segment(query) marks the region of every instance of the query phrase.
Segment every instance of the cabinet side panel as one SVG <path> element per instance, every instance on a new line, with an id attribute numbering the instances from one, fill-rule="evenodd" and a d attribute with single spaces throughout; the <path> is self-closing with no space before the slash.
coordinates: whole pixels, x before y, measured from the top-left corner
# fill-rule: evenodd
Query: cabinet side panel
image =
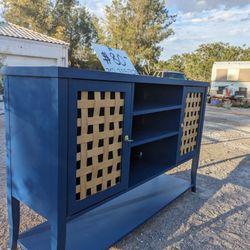
<path id="1" fill-rule="evenodd" d="M 45 217 L 49 218 L 54 216 L 57 199 L 58 164 L 58 82 L 56 78 L 15 77 L 14 77 L 9 77 L 9 98 L 8 102 L 10 127 L 10 162 L 12 195 Z"/>
<path id="2" fill-rule="evenodd" d="M 10 200 L 12 195 L 11 180 L 10 155 L 10 146 L 11 148 L 10 139 L 10 121 L 9 102 L 9 78 L 6 76 L 4 76 L 4 96 L 5 120 L 5 129 L 6 147 L 6 174 L 7 182 L 6 180 L 7 186 L 7 199 Z"/>

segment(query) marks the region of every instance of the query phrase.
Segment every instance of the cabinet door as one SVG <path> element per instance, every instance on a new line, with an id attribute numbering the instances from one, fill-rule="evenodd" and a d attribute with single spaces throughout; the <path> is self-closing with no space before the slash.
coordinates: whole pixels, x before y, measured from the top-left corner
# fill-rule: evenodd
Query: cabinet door
<path id="1" fill-rule="evenodd" d="M 200 143 L 202 130 L 204 111 L 205 104 L 206 98 L 206 88 L 200 87 L 184 87 L 183 98 L 183 107 L 181 117 L 181 123 L 179 135 L 178 150 L 178 154 L 177 160 L 178 162 L 192 158 L 197 151 Z"/>
<path id="2" fill-rule="evenodd" d="M 131 133 L 132 84 L 128 83 L 114 83 L 76 80 L 72 80 L 69 84 L 69 146 L 68 179 L 68 213 L 72 214 L 97 203 L 124 190 L 128 187 L 129 167 L 130 151 L 129 144 L 124 141 L 125 135 L 130 139 Z"/>

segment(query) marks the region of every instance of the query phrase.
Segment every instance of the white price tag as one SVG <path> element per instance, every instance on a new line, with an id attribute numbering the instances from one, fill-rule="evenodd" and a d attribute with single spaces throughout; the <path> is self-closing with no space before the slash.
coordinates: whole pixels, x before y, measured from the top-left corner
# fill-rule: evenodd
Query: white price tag
<path id="1" fill-rule="evenodd" d="M 98 57 L 102 65 L 107 72 L 112 72 L 128 74 L 134 74 L 138 75 L 138 73 L 134 66 L 130 60 L 126 52 L 125 51 L 116 49 L 110 48 L 106 46 L 98 44 L 92 44 L 92 46 Z"/>

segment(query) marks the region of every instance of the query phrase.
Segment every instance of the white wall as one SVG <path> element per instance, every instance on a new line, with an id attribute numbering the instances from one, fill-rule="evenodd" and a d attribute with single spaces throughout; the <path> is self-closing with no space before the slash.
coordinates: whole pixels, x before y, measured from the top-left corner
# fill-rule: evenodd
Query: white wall
<path id="1" fill-rule="evenodd" d="M 4 59 L 4 65 L 13 66 L 57 66 L 68 67 L 68 47 L 64 45 L 41 42 L 30 40 L 13 38 L 9 37 L 0 36 L 0 54 Z"/>
<path id="2" fill-rule="evenodd" d="M 216 70 L 219 69 L 226 69 L 232 72 L 233 71 L 237 71 L 233 74 L 237 75 L 235 76 L 237 79 L 239 72 L 239 70 L 242 69 L 249 69 L 250 67 L 250 62 L 248 61 L 233 61 L 231 62 L 216 62 L 213 64 L 211 78 L 211 82 L 216 81 Z"/>
<path id="3" fill-rule="evenodd" d="M 49 66 L 56 65 L 61 66 L 63 65 L 58 65 L 58 63 L 57 59 L 45 58 L 33 57 L 25 56 L 7 55 L 4 59 L 4 63 L 5 65 L 14 66 Z"/>

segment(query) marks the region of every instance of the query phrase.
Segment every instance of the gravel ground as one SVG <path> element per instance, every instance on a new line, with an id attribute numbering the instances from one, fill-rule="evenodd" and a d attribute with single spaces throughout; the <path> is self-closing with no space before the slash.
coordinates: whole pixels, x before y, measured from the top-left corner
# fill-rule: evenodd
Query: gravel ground
<path id="1" fill-rule="evenodd" d="M 0 98 L 0 115 L 4 113 L 4 104 L 1 100 Z"/>
<path id="2" fill-rule="evenodd" d="M 198 187 L 196 193 L 188 192 L 174 202 L 122 240 L 111 249 L 121 249 L 199 249 L 250 249 L 250 110 L 232 108 L 230 111 L 222 108 L 208 107 L 206 113 L 206 119 L 202 144 L 200 163 L 200 167 L 198 171 L 197 182 Z M 5 156 L 3 115 L 0 115 L 0 220 L 1 224 L 0 231 L 0 249 L 6 249 L 8 232 L 7 223 L 7 219 L 5 185 Z M 41 222 L 42 218 L 38 216 L 26 207 L 22 205 L 21 231 Z M 190 180 L 190 163 L 186 163 L 169 173 L 184 179 Z"/>

